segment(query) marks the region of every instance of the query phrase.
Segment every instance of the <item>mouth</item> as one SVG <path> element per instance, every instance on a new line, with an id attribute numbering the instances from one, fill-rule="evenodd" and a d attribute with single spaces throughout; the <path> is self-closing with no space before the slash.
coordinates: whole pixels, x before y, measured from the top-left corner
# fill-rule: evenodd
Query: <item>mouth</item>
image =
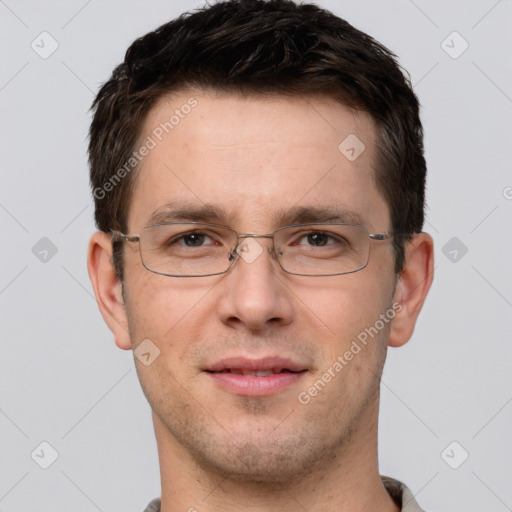
<path id="1" fill-rule="evenodd" d="M 284 373 L 302 373 L 300 372 L 295 372 L 291 370 L 285 369 L 281 369 L 273 368 L 269 370 L 254 370 L 234 369 L 230 368 L 217 372 L 210 372 L 213 373 L 228 373 L 236 375 L 253 376 L 261 377 L 266 376 L 279 374 Z M 301 371 L 307 371 L 306 369 Z"/>
<path id="2" fill-rule="evenodd" d="M 296 383 L 309 369 L 302 364 L 291 360 L 278 357 L 269 357 L 257 359 L 252 359 L 241 357 L 224 359 L 202 370 L 210 376 L 218 387 L 231 393 L 244 396 L 261 396 L 274 395 Z"/>

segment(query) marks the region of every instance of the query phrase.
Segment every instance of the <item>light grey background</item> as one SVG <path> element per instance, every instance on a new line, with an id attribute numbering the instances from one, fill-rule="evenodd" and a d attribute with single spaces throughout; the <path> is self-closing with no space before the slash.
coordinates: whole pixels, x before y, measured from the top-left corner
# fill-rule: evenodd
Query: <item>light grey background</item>
<path id="1" fill-rule="evenodd" d="M 54 1 L 0 0 L 0 35 L 1 175 L 0 219 L 2 236 L 0 398 L 0 512 L 50 511 L 54 512 L 141 511 L 150 499 L 160 494 L 158 462 L 149 409 L 137 380 L 131 352 L 119 351 L 99 314 L 88 279 L 85 262 L 88 239 L 94 229 L 86 159 L 86 136 L 90 119 L 88 109 L 95 94 L 134 39 L 188 9 L 201 5 L 200 1 Z M 427 162 L 429 166 L 427 229 L 436 239 L 436 279 L 411 343 L 400 349 L 391 349 L 382 381 L 380 440 L 380 471 L 405 481 L 427 512 L 500 512 L 512 509 L 511 432 L 512 409 L 511 318 L 512 309 L 511 234 L 512 206 L 512 84 L 511 51 L 512 1 L 326 0 L 319 2 L 392 49 L 409 72 L 423 108 Z M 40 53 L 51 49 L 52 40 L 40 33 L 46 30 L 59 46 L 46 60 L 31 48 L 32 41 Z M 44 440 L 60 455 L 47 470 L 38 466 L 52 455 Z M 47 241 L 39 242 L 44 236 L 58 249 L 53 256 Z M 470 456 L 458 469 L 450 468 L 461 463 L 465 450 Z M 470 46 L 455 59 L 466 43 Z"/>

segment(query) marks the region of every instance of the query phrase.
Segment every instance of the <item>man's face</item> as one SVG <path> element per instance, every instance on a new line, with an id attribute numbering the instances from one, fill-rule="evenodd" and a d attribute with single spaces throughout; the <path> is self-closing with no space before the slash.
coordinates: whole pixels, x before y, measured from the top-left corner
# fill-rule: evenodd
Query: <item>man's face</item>
<path id="1" fill-rule="evenodd" d="M 272 241 L 261 237 L 256 241 L 265 250 L 251 263 L 240 257 L 227 274 L 205 277 L 171 277 L 154 274 L 143 267 L 136 244 L 125 243 L 125 291 L 127 316 L 133 348 L 148 338 L 161 352 L 149 367 L 136 361 L 141 385 L 153 409 L 159 439 L 191 455 L 198 464 L 226 475 L 270 481 L 280 481 L 307 470 L 348 444 L 348 439 L 368 434 L 377 407 L 379 378 L 385 357 L 388 323 L 368 340 L 339 370 L 336 361 L 354 346 L 352 342 L 392 307 L 395 283 L 392 243 L 372 241 L 369 265 L 361 272 L 331 277 L 296 276 L 285 273 L 268 250 Z M 147 117 L 140 141 L 152 136 L 158 143 L 145 158 L 136 180 L 128 217 L 128 234 L 139 234 L 157 213 L 170 212 L 184 206 L 199 208 L 210 205 L 226 213 L 226 218 L 180 219 L 228 225 L 239 233 L 269 233 L 285 224 L 278 219 L 293 209 L 342 209 L 362 217 L 370 233 L 391 232 L 389 209 L 375 186 L 376 130 L 370 118 L 329 99 L 272 97 L 253 99 L 188 90 L 162 99 Z M 236 375 L 232 386 L 227 378 L 208 370 L 225 365 L 238 374 L 236 366 L 265 364 L 265 358 L 280 358 L 301 372 L 285 378 Z M 153 132 L 193 96 L 198 104 L 159 142 Z M 337 147 L 348 135 L 355 134 L 366 148 L 354 161 Z M 278 386 L 264 392 L 257 379 L 274 379 Z M 320 379 L 316 392 L 307 392 Z M 252 391 L 244 392 L 244 378 Z M 286 224 L 296 223 L 293 218 L 286 218 Z M 330 378 L 322 377 L 331 367 Z"/>

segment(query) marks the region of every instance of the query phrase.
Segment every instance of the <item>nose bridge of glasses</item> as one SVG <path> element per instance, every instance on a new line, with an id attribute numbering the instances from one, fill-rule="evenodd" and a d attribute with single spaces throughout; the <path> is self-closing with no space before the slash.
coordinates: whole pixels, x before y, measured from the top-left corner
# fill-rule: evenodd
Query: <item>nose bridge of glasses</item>
<path id="1" fill-rule="evenodd" d="M 241 246 L 243 244 L 244 240 L 251 239 L 260 238 L 264 238 L 271 239 L 272 243 L 269 245 L 268 250 L 271 253 L 274 247 L 275 242 L 275 238 L 274 234 L 270 233 L 271 234 L 255 234 L 243 233 L 241 234 L 237 234 L 237 247 Z"/>
<path id="2" fill-rule="evenodd" d="M 270 233 L 271 234 L 257 234 L 243 233 L 241 234 L 237 234 L 237 241 L 238 245 L 242 244 L 244 240 L 249 239 L 264 238 L 271 239 L 273 244 L 274 240 L 274 234 Z"/>
<path id="3" fill-rule="evenodd" d="M 255 234 L 243 233 L 241 234 L 237 234 L 238 239 L 243 238 L 269 238 L 273 239 L 274 235 L 272 234 Z"/>

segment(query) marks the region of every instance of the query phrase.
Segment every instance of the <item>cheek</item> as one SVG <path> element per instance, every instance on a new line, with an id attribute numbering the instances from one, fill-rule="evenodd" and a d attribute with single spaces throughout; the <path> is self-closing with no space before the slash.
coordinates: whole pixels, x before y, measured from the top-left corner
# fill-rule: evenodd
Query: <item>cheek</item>
<path id="1" fill-rule="evenodd" d="M 377 281 L 370 272 L 364 273 L 356 273 L 330 277 L 328 282 L 315 281 L 309 286 L 301 289 L 297 289 L 296 294 L 310 311 L 312 316 L 316 316 L 320 322 L 325 325 L 326 331 L 332 339 L 340 340 L 342 342 L 358 334 L 367 327 L 373 325 L 380 315 L 389 308 L 392 295 L 392 287 L 387 285 L 383 286 L 382 281 Z"/>
<path id="2" fill-rule="evenodd" d="M 200 303 L 202 298 L 209 289 L 204 286 L 194 286 L 193 282 L 184 282 L 183 278 L 175 278 L 152 273 L 143 268 L 140 272 L 133 272 L 131 279 L 127 279 L 126 286 L 126 294 L 130 315 L 138 322 L 150 328 L 163 328 L 170 329 L 182 318 L 193 311 L 194 307 Z"/>
<path id="3" fill-rule="evenodd" d="M 183 366 L 187 353 L 200 339 L 204 338 L 203 332 L 206 320 L 211 318 L 214 313 L 214 306 L 208 299 L 208 295 L 215 285 L 213 278 L 202 278 L 201 282 L 188 279 L 185 283 L 182 279 L 156 275 L 144 270 L 138 274 L 132 273 L 131 279 L 126 282 L 126 299 L 127 315 L 132 343 L 137 344 L 146 339 L 151 340 L 159 349 L 167 371 L 174 373 L 178 367 Z"/>
<path id="4" fill-rule="evenodd" d="M 385 295 L 369 283 L 364 284 L 360 279 L 357 287 L 349 286 L 345 281 L 345 286 L 323 291 L 322 300 L 316 308 L 321 319 L 329 327 L 330 335 L 317 339 L 318 344 L 322 344 L 323 364 L 315 378 L 329 383 L 329 389 L 324 398 L 327 402 L 333 395 L 343 398 L 345 404 L 350 403 L 354 404 L 367 399 L 377 391 L 379 379 L 387 351 L 387 342 L 392 315 L 387 316 L 386 321 L 381 320 L 381 315 L 385 315 L 391 306 Z"/>
<path id="5" fill-rule="evenodd" d="M 334 395 L 356 403 L 361 397 L 370 396 L 375 392 L 387 350 L 387 341 L 392 314 L 386 317 L 387 322 L 381 321 L 381 315 L 386 314 L 390 307 L 392 290 L 390 286 L 386 288 L 370 272 L 339 276 L 337 283 L 332 277 L 329 284 L 318 283 L 318 289 L 312 288 L 300 292 L 300 296 L 305 298 L 304 302 L 310 306 L 314 313 L 327 328 L 324 334 L 312 332 L 321 356 L 321 365 L 314 380 L 319 379 L 325 382 L 332 382 L 329 386 L 330 391 L 323 396 L 326 401 Z"/>

